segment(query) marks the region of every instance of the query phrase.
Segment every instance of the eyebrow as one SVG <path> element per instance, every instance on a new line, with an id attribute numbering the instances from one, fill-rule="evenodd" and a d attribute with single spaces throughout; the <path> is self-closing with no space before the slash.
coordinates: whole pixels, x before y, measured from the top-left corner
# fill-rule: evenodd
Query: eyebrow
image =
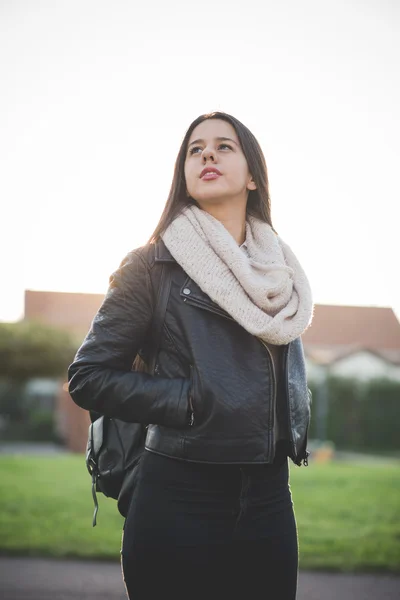
<path id="1" fill-rule="evenodd" d="M 229 141 L 234 143 L 237 145 L 239 144 L 234 140 L 228 137 L 216 137 L 215 139 L 218 141 Z M 195 140 L 188 145 L 188 147 L 192 146 L 194 144 L 205 143 L 203 139 L 199 139 Z"/>

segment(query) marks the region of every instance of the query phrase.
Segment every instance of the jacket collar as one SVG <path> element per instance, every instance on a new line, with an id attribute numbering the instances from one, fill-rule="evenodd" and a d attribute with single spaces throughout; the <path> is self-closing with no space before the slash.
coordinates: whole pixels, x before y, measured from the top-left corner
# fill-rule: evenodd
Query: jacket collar
<path id="1" fill-rule="evenodd" d="M 155 246 L 155 262 L 171 262 L 175 263 L 176 261 L 167 248 L 161 238 L 160 238 L 156 241 Z"/>

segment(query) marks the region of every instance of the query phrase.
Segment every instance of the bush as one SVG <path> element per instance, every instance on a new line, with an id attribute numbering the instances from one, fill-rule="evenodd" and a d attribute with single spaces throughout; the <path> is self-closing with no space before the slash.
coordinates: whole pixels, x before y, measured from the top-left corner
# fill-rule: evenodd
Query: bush
<path id="1" fill-rule="evenodd" d="M 31 378 L 38 377 L 55 377 L 63 375 L 74 356 L 77 347 L 74 339 L 68 332 L 37 322 L 22 321 L 15 323 L 0 323 L 0 376 L 15 381 L 26 381 Z"/>
<path id="2" fill-rule="evenodd" d="M 365 383 L 355 379 L 328 377 L 325 382 L 326 389 L 315 382 L 309 382 L 313 396 L 310 438 L 330 439 L 338 449 L 391 451 L 400 449 L 400 441 L 398 431 L 398 422 L 400 411 L 400 382 L 387 379 L 376 379 Z M 326 395 L 326 411 L 324 405 L 324 395 Z"/>
<path id="3" fill-rule="evenodd" d="M 382 379 L 373 381 L 364 391 L 362 406 L 362 428 L 369 446 L 375 449 L 400 449 L 399 425 L 400 407 L 400 383 L 389 380 Z"/>
<path id="4" fill-rule="evenodd" d="M 0 423 L 2 439 L 15 440 L 58 441 L 55 431 L 54 416 L 50 398 L 50 406 L 45 408 L 33 399 L 28 397 L 26 390 L 26 384 L 30 379 L 40 377 L 54 379 L 65 376 L 69 365 L 72 361 L 77 348 L 77 344 L 73 337 L 66 331 L 37 322 L 22 321 L 15 323 L 0 323 Z"/>

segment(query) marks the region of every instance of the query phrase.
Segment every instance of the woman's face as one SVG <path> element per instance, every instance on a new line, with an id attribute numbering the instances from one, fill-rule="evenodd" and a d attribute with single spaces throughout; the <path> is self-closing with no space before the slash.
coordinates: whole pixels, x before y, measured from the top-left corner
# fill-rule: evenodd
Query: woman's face
<path id="1" fill-rule="evenodd" d="M 205 209 L 208 203 L 237 202 L 246 205 L 249 190 L 255 190 L 256 186 L 249 172 L 248 165 L 242 150 L 234 127 L 228 122 L 218 119 L 208 119 L 199 124 L 193 131 L 189 139 L 184 168 L 187 191 L 192 198 L 197 201 L 201 208 Z"/>

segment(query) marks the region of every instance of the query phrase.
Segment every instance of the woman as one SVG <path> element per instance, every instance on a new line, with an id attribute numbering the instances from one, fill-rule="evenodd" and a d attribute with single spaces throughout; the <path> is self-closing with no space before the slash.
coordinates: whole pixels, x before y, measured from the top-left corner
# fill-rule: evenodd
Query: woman
<path id="1" fill-rule="evenodd" d="M 178 155 L 168 202 L 149 244 L 130 253 L 112 277 L 109 291 L 69 371 L 71 396 L 79 406 L 127 421 L 149 423 L 146 445 L 124 527 L 122 550 L 123 576 L 130 599 L 155 598 L 161 591 L 176 598 L 209 598 L 256 597 L 292 600 L 296 595 L 298 559 L 297 533 L 288 479 L 288 456 L 295 464 L 307 463 L 307 434 L 310 406 L 301 336 L 311 322 L 313 306 L 309 283 L 296 257 L 272 228 L 266 164 L 261 148 L 252 133 L 234 117 L 218 112 L 198 117 L 188 128 Z M 154 377 L 130 369 L 149 332 L 162 263 L 170 270 L 171 287 Z"/>

